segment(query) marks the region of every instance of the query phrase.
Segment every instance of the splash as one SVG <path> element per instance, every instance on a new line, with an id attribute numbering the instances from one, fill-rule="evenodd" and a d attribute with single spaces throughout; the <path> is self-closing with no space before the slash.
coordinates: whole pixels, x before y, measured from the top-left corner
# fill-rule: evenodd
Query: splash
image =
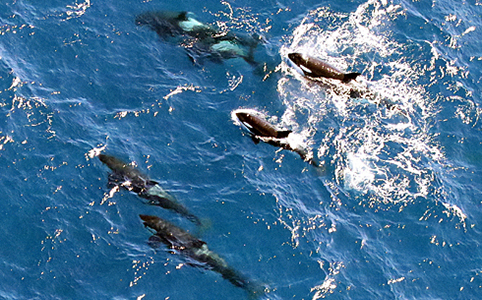
<path id="1" fill-rule="evenodd" d="M 107 145 L 105 145 L 98 147 L 94 147 L 93 149 L 89 150 L 85 157 L 87 157 L 91 159 L 98 156 L 105 150 Z"/>
<path id="2" fill-rule="evenodd" d="M 408 203 L 419 197 L 427 197 L 436 174 L 430 166 L 440 164 L 445 158 L 430 133 L 430 121 L 437 113 L 424 88 L 417 83 L 421 74 L 412 64 L 398 53 L 405 46 L 390 39 L 390 32 L 384 32 L 392 21 L 405 14 L 399 5 L 393 5 L 378 1 L 369 1 L 350 14 L 333 12 L 328 8 L 318 8 L 306 16 L 280 51 L 283 61 L 278 68 L 285 76 L 278 81 L 278 91 L 287 109 L 282 118 L 288 124 L 301 124 L 302 130 L 312 133 L 310 142 L 317 150 L 318 156 L 331 164 L 335 182 L 342 185 L 346 190 L 371 196 L 369 205 Z M 363 73 L 363 77 L 350 84 L 342 84 L 326 79 L 315 81 L 308 80 L 290 64 L 286 54 L 293 52 L 301 52 L 317 57 L 341 70 Z"/>
<path id="3" fill-rule="evenodd" d="M 67 16 L 68 16 L 66 20 L 73 18 L 77 18 L 83 16 L 85 13 L 87 9 L 91 7 L 91 2 L 90 0 L 86 0 L 82 3 L 77 3 L 74 5 L 68 5 L 66 6 L 68 10 L 66 12 Z"/>

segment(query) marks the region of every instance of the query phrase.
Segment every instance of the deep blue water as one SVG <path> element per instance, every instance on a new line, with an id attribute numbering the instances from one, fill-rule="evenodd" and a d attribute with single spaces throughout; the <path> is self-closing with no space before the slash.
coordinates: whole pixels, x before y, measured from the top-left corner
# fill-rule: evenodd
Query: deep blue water
<path id="1" fill-rule="evenodd" d="M 5 0 L 0 5 L 0 148 L 1 174 L 0 299 L 247 299 L 247 293 L 213 272 L 187 265 L 183 257 L 169 253 L 165 247 L 153 249 L 147 242 L 151 234 L 142 224 L 138 214 L 152 214 L 165 218 L 200 237 L 232 267 L 266 287 L 265 299 L 479 299 L 482 294 L 482 195 L 482 133 L 480 84 L 482 76 L 482 1 L 181 1 L 35 1 Z M 136 26 L 134 20 L 137 14 L 153 10 L 189 10 L 201 21 L 229 30 L 263 36 L 264 42 L 257 47 L 254 58 L 264 66 L 258 69 L 238 58 L 219 63 L 206 60 L 194 66 L 183 47 L 163 40 L 147 28 Z M 211 226 L 201 232 L 191 222 L 171 212 L 144 203 L 134 194 L 124 190 L 111 195 L 107 182 L 108 169 L 93 154 L 100 152 L 111 154 L 138 166 Z M 271 121 L 302 135 L 312 154 L 326 165 L 323 173 L 301 160 L 298 155 L 262 143 L 256 145 L 231 120 L 231 110 L 251 107 L 273 117 Z M 348 97 L 349 86 L 328 81 L 321 85 L 307 80 L 287 64 L 287 53 L 294 51 L 309 53 L 341 69 L 363 73 L 354 85 L 368 86 L 375 95 L 369 99 Z M 376 102 L 387 99 L 397 107 L 391 110 Z"/>

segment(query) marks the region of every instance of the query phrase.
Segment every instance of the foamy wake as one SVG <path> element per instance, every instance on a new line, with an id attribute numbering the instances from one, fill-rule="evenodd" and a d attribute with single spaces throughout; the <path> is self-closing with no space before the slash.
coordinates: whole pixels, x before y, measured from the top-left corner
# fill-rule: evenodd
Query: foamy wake
<path id="1" fill-rule="evenodd" d="M 336 183 L 342 183 L 345 189 L 374 195 L 371 199 L 383 203 L 409 202 L 418 197 L 428 195 L 436 175 L 429 165 L 438 164 L 445 158 L 429 133 L 430 127 L 428 120 L 436 113 L 423 87 L 417 84 L 419 72 L 395 53 L 403 46 L 387 38 L 388 34 L 379 34 L 385 24 L 404 14 L 400 6 L 376 1 L 368 1 L 352 14 L 335 13 L 326 8 L 320 8 L 311 12 L 294 31 L 289 43 L 279 50 L 283 60 L 278 69 L 286 75 L 278 81 L 278 91 L 287 109 L 281 120 L 288 124 L 299 124 L 301 131 L 309 132 L 307 142 L 314 145 L 317 156 L 332 163 Z M 327 79 L 316 81 L 308 80 L 289 61 L 286 55 L 291 52 L 302 52 L 318 58 L 345 72 L 359 72 L 363 74 L 354 83 L 346 84 Z"/>

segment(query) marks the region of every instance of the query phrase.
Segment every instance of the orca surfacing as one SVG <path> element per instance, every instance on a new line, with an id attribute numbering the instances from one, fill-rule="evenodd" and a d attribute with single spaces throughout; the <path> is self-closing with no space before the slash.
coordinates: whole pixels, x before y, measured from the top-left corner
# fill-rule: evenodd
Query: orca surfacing
<path id="1" fill-rule="evenodd" d="M 234 269 L 228 266 L 224 259 L 209 249 L 206 243 L 190 234 L 181 228 L 156 216 L 144 215 L 139 215 L 143 222 L 144 226 L 149 227 L 157 232 L 150 238 L 150 242 L 161 242 L 176 253 L 180 254 L 193 260 L 199 262 L 200 266 L 218 273 L 224 278 L 236 286 L 245 289 L 252 296 L 260 296 L 263 292 L 263 287 L 256 284 L 244 276 Z"/>
<path id="2" fill-rule="evenodd" d="M 321 77 L 326 78 L 339 80 L 345 83 L 349 82 L 356 79 L 361 74 L 356 72 L 352 73 L 344 73 L 324 62 L 318 59 L 308 55 L 300 53 L 289 53 L 288 58 L 300 68 L 303 72 L 305 76 L 313 78 L 317 78 Z"/>
<path id="3" fill-rule="evenodd" d="M 201 220 L 180 203 L 171 195 L 170 195 L 156 182 L 149 179 L 148 176 L 142 173 L 131 165 L 127 164 L 114 156 L 103 154 L 99 154 L 98 156 L 100 160 L 112 170 L 112 172 L 109 176 L 109 185 L 119 186 L 124 188 L 137 194 L 138 196 L 147 200 L 149 204 L 157 206 L 174 211 L 187 219 L 200 226 L 202 225 Z"/>
<path id="4" fill-rule="evenodd" d="M 271 145 L 295 152 L 305 161 L 318 167 L 319 163 L 314 159 L 308 157 L 308 152 L 305 146 L 296 141 L 295 136 L 299 139 L 299 136 L 290 130 L 283 130 L 279 129 L 267 121 L 265 115 L 253 109 L 237 109 L 232 112 L 231 116 L 234 122 L 245 129 L 250 135 L 255 144 L 257 144 L 261 141 Z"/>

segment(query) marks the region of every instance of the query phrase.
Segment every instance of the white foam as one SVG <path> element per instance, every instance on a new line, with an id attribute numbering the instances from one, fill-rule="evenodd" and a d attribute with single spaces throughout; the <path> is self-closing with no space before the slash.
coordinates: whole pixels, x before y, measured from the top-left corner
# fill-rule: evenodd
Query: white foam
<path id="1" fill-rule="evenodd" d="M 442 205 L 448 210 L 443 212 L 447 214 L 447 216 L 451 216 L 449 215 L 452 214 L 456 216 L 460 219 L 460 222 L 464 222 L 467 218 L 467 215 L 463 213 L 462 209 L 460 209 L 457 205 L 451 204 L 453 205 L 446 203 L 442 202 Z"/>
<path id="2" fill-rule="evenodd" d="M 370 167 L 369 162 L 363 155 L 358 155 L 353 153 L 349 153 L 347 157 L 348 165 L 344 172 L 345 183 L 345 187 L 349 189 L 354 189 L 362 191 L 366 191 L 368 187 L 372 184 L 375 178 L 374 172 L 372 167 Z"/>
<path id="3" fill-rule="evenodd" d="M 296 69 L 290 60 L 283 60 L 278 69 L 286 75 L 278 80 L 278 92 L 287 109 L 282 117 L 283 123 L 298 127 L 295 131 L 302 132 L 308 145 L 315 145 L 318 155 L 325 156 L 334 163 L 336 182 L 344 182 L 345 187 L 363 192 L 374 192 L 376 202 L 393 203 L 401 201 L 410 201 L 419 196 L 427 197 L 436 171 L 431 167 L 443 162 L 444 156 L 430 135 L 430 120 L 437 111 L 427 96 L 423 86 L 417 85 L 419 73 L 405 60 L 396 54 L 401 45 L 379 34 L 377 28 L 383 28 L 386 19 L 398 17 L 403 12 L 400 6 L 370 0 L 360 6 L 356 12 L 346 14 L 331 11 L 326 7 L 313 10 L 303 20 L 289 39 L 290 43 L 280 48 L 280 57 L 287 57 L 290 52 L 304 53 L 321 59 L 338 68 L 352 72 L 361 71 L 364 76 L 347 84 L 308 80 L 298 74 L 302 69 Z M 362 90 L 361 98 L 354 100 L 350 95 L 351 89 Z M 383 64 L 383 74 L 378 73 Z M 385 106 L 386 101 L 393 107 Z"/>
<path id="4" fill-rule="evenodd" d="M 285 138 L 286 142 L 290 145 L 290 148 L 296 151 L 298 150 L 299 151 L 305 150 L 307 147 L 304 136 L 300 134 L 296 133 L 291 133 Z"/>
<path id="5" fill-rule="evenodd" d="M 100 153 L 101 155 L 101 152 L 105 150 L 106 146 L 106 145 L 101 146 L 103 147 L 95 148 L 95 147 L 92 149 L 88 151 L 87 156 L 88 157 L 92 159 L 93 158 L 99 155 Z"/>

